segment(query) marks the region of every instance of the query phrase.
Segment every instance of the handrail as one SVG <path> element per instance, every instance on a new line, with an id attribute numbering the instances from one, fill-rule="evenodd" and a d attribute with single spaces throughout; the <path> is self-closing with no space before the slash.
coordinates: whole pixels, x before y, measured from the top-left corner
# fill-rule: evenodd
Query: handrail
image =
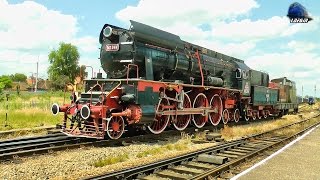
<path id="1" fill-rule="evenodd" d="M 92 105 L 92 92 L 93 88 L 96 88 L 94 87 L 99 86 L 102 93 L 103 93 L 103 89 L 101 85 L 97 82 L 93 87 L 91 87 L 89 91 L 91 92 L 90 99 L 90 103 L 88 104 Z"/>
<path id="2" fill-rule="evenodd" d="M 99 86 L 100 86 L 100 87 L 102 94 L 104 93 L 103 90 L 103 86 L 102 86 L 98 83 L 96 84 L 87 91 L 89 92 L 90 90 L 91 94 L 90 99 L 90 104 L 92 104 L 92 91 L 94 87 Z M 119 81 L 119 84 L 114 87 L 110 92 L 109 90 L 109 92 L 105 97 L 104 96 L 102 100 L 104 101 L 104 98 L 107 98 L 111 93 L 112 92 L 116 89 L 121 85 L 121 81 Z"/>
<path id="3" fill-rule="evenodd" d="M 201 83 L 203 87 L 204 85 L 204 78 L 202 68 L 200 57 L 198 49 L 195 53 L 196 54 L 194 54 L 198 61 L 198 65 L 200 70 L 201 78 Z"/>

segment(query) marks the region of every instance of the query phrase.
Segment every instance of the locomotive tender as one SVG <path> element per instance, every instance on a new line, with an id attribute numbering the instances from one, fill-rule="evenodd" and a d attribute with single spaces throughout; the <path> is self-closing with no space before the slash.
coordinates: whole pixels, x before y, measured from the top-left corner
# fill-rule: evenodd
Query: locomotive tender
<path id="1" fill-rule="evenodd" d="M 73 92 L 71 103 L 60 106 L 53 104 L 52 109 L 52 114 L 64 113 L 63 126 L 62 132 L 68 135 L 100 138 L 119 139 L 128 128 L 148 130 L 155 134 L 163 132 L 169 124 L 178 130 L 184 130 L 190 123 L 201 129 L 207 122 L 215 126 L 222 121 L 225 125 L 230 121 L 234 121 L 266 118 L 270 115 L 281 115 L 287 113 L 291 110 L 298 111 L 295 95 L 295 83 L 285 78 L 270 81 L 267 73 L 251 69 L 242 60 L 181 40 L 179 36 L 169 33 L 132 20 L 130 29 L 120 28 L 106 23 L 100 32 L 99 41 L 101 45 L 100 56 L 101 65 L 108 78 L 102 78 L 101 72 L 94 78 L 85 80 L 85 91 L 77 98 Z"/>

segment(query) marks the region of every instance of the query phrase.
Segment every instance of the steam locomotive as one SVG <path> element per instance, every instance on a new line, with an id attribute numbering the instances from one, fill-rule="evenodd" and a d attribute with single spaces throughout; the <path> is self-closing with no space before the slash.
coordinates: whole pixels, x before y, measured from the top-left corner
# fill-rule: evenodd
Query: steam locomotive
<path id="1" fill-rule="evenodd" d="M 269 74 L 249 68 L 242 60 L 181 40 L 179 36 L 161 30 L 132 20 L 130 30 L 108 24 L 104 25 L 100 33 L 99 40 L 101 45 L 100 56 L 101 65 L 108 78 L 102 78 L 102 73 L 98 73 L 97 77 L 85 80 L 85 91 L 78 97 L 73 93 L 71 103 L 62 105 L 52 104 L 52 114 L 64 113 L 63 126 L 62 132 L 71 136 L 81 136 L 101 139 L 105 138 L 118 139 L 125 133 L 128 128 L 147 130 L 155 134 L 162 133 L 169 125 L 181 131 L 191 124 L 198 128 L 202 128 L 207 123 L 216 126 L 222 121 L 225 125 L 230 121 L 237 122 L 241 119 L 248 121 L 257 119 L 266 118 L 271 115 L 282 115 L 292 111 L 298 111 L 298 105 L 296 101 L 296 94 L 295 83 L 284 77 L 269 81 Z"/>

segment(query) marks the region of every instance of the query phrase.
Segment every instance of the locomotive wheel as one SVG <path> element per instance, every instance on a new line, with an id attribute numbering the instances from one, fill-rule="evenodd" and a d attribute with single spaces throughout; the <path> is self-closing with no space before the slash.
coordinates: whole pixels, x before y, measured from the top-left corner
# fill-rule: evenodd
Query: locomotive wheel
<path id="1" fill-rule="evenodd" d="M 266 118 L 268 118 L 270 115 L 270 111 L 268 110 L 266 110 L 265 113 Z"/>
<path id="2" fill-rule="evenodd" d="M 188 125 L 189 125 L 191 117 L 191 114 L 187 115 L 184 115 L 172 116 L 173 118 L 177 117 L 175 118 L 177 119 L 173 120 L 173 124 L 176 129 L 180 131 L 184 130 Z M 188 95 L 184 93 L 183 108 L 191 108 L 191 101 Z"/>
<path id="3" fill-rule="evenodd" d="M 170 115 L 157 115 L 156 113 L 154 120 L 150 126 L 148 126 L 148 129 L 154 134 L 159 134 L 164 131 L 168 124 L 170 117 Z M 159 101 L 156 111 L 156 112 L 160 112 L 164 110 L 163 106 L 165 105 L 169 105 L 169 101 L 167 99 L 163 98 Z"/>
<path id="4" fill-rule="evenodd" d="M 262 111 L 257 111 L 257 117 L 259 120 L 263 117 L 262 116 L 260 112 Z"/>
<path id="5" fill-rule="evenodd" d="M 224 109 L 222 115 L 223 123 L 226 124 L 227 124 L 230 119 L 229 114 L 229 113 L 228 109 Z"/>
<path id="6" fill-rule="evenodd" d="M 262 111 L 263 113 L 263 118 L 266 119 L 268 118 L 267 110 Z"/>
<path id="7" fill-rule="evenodd" d="M 248 112 L 246 110 L 244 114 L 244 119 L 247 121 L 251 120 L 250 119 L 249 115 L 248 117 Z"/>
<path id="8" fill-rule="evenodd" d="M 234 112 L 233 117 L 235 122 L 237 123 L 240 119 L 240 113 L 239 109 L 236 109 Z"/>
<path id="9" fill-rule="evenodd" d="M 124 124 L 124 119 L 120 116 L 116 117 L 112 117 L 107 123 L 106 128 L 106 132 L 109 138 L 112 139 L 117 139 L 121 137 L 124 132 L 125 122 Z"/>
<path id="10" fill-rule="evenodd" d="M 257 111 L 252 111 L 252 119 L 255 120 L 256 120 L 257 116 Z"/>
<path id="11" fill-rule="evenodd" d="M 212 125 L 216 126 L 217 125 L 218 125 L 221 120 L 223 107 L 222 106 L 222 101 L 219 95 L 217 94 L 216 94 L 211 98 L 210 103 L 211 109 L 215 110 L 215 112 L 213 112 L 209 113 L 209 119 Z"/>
<path id="12" fill-rule="evenodd" d="M 193 108 L 198 108 L 207 107 L 208 105 L 208 101 L 206 96 L 202 93 L 201 93 L 197 95 L 195 99 L 193 104 Z M 192 119 L 194 124 L 197 128 L 202 128 L 204 126 L 208 119 L 208 116 L 204 116 L 200 114 L 194 114 Z"/>

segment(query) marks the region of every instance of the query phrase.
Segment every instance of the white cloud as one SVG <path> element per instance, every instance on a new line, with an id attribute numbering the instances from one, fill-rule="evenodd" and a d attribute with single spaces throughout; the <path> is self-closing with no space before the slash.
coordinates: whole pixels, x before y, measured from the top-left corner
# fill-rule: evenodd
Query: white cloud
<path id="1" fill-rule="evenodd" d="M 173 34 L 177 34 L 179 35 L 181 39 L 188 39 L 189 41 L 192 40 L 205 39 L 209 37 L 210 33 L 211 32 L 205 31 L 204 31 L 198 27 L 193 25 L 189 22 L 185 22 L 177 22 L 171 26 L 169 26 L 162 28 L 162 30 L 173 33 Z"/>
<path id="2" fill-rule="evenodd" d="M 98 38 L 89 36 L 80 37 L 76 36 L 79 28 L 76 16 L 64 14 L 58 11 L 51 10 L 44 6 L 33 1 L 26 1 L 16 4 L 10 4 L 5 0 L 0 0 L 0 49 L 0 75 L 5 74 L 11 74 L 17 72 L 21 72 L 27 74 L 31 74 L 28 72 L 36 72 L 36 64 L 39 55 L 39 75 L 46 76 L 48 64 L 48 54 L 51 49 L 57 49 L 60 42 L 72 43 L 78 47 L 81 57 L 87 53 L 96 52 L 98 55 Z"/>
<path id="3" fill-rule="evenodd" d="M 281 37 L 288 36 L 295 34 L 302 31 L 306 31 L 313 30 L 317 28 L 317 21 L 312 21 L 307 24 L 290 24 L 290 23 L 287 17 L 274 16 L 268 19 L 264 20 L 251 21 L 250 19 L 246 19 L 239 21 L 235 21 L 228 23 L 224 23 L 215 24 L 212 32 L 214 37 L 220 38 L 224 38 L 236 40 L 248 40 L 246 39 L 255 40 L 265 40 L 269 38 Z"/>
<path id="4" fill-rule="evenodd" d="M 287 48 L 294 50 L 296 52 L 304 52 L 311 51 L 317 48 L 319 46 L 316 44 L 311 42 L 299 41 L 291 40 L 293 41 L 291 41 L 287 44 Z"/>
<path id="5" fill-rule="evenodd" d="M 223 43 L 219 41 L 211 41 L 205 40 L 202 40 L 198 41 L 194 41 L 193 43 L 221 53 L 241 59 L 241 58 L 246 57 L 246 56 L 251 50 L 255 48 L 255 42 L 251 41 L 247 41 L 239 43 Z"/>
<path id="6" fill-rule="evenodd" d="M 87 36 L 78 38 L 72 40 L 71 43 L 78 47 L 79 47 L 79 49 L 85 53 L 94 52 L 98 52 L 99 50 L 99 45 L 98 38 L 90 36 Z"/>
<path id="7" fill-rule="evenodd" d="M 175 34 L 180 36 L 184 40 L 197 44 L 216 51 L 240 58 L 244 58 L 260 41 L 283 37 L 291 36 L 301 32 L 314 30 L 318 28 L 319 17 L 306 24 L 290 24 L 289 18 L 276 16 L 266 19 L 262 19 L 254 21 L 249 19 L 245 19 L 238 21 L 235 19 L 246 15 L 253 9 L 260 6 L 255 0 L 235 1 L 237 0 L 217 1 L 213 2 L 209 0 L 198 1 L 197 3 L 182 0 L 174 1 L 165 0 L 163 1 L 154 1 L 140 0 L 137 6 L 128 6 L 115 14 L 118 19 L 127 23 L 132 19 Z M 208 28 L 204 29 L 200 27 L 205 24 Z M 213 8 L 207 4 L 215 4 Z M 177 9 L 177 7 L 181 7 L 183 3 L 183 8 Z M 151 7 L 158 7 L 156 8 L 149 8 Z"/>
<path id="8" fill-rule="evenodd" d="M 70 15 L 65 15 L 57 11 L 49 10 L 44 6 L 32 1 L 26 1 L 20 4 L 8 4 L 4 3 L 0 4 L 0 18 L 0 28 L 0 48 L 17 49 L 47 49 L 51 44 L 60 42 L 61 41 L 69 41 L 73 37 L 74 37 L 77 31 L 77 19 Z"/>
<path id="9" fill-rule="evenodd" d="M 270 76 L 270 78 L 287 77 L 292 80 L 296 81 L 298 93 L 301 94 L 301 86 L 304 85 L 304 90 L 305 90 L 304 94 L 308 93 L 309 95 L 312 94 L 314 84 L 320 83 L 320 71 L 319 73 L 320 65 L 320 58 L 319 54 L 308 52 L 301 52 L 288 51 L 281 53 L 266 53 L 261 55 L 250 57 L 244 62 L 250 67 L 257 70 L 262 70 L 268 72 Z"/>
<path id="10" fill-rule="evenodd" d="M 202 0 L 194 1 L 176 0 L 174 1 L 170 0 L 154 1 L 144 0 L 140 0 L 137 6 L 129 6 L 125 8 L 116 13 L 116 17 L 120 20 L 126 22 L 131 19 L 157 27 L 162 28 L 176 23 L 177 22 L 189 22 L 193 24 L 198 25 L 209 22 L 219 20 L 226 19 L 230 19 L 236 17 L 240 15 L 246 15 L 251 9 L 259 7 L 256 1 L 252 0 L 244 0 L 240 1 L 236 0 L 226 0 L 222 1 L 216 0 Z"/>
<path id="11" fill-rule="evenodd" d="M 235 19 L 249 14 L 252 9 L 259 7 L 259 4 L 253 0 L 248 0 L 240 1 L 234 0 L 218 1 L 204 0 L 195 2 L 182 0 L 170 1 L 171 0 L 156 1 L 140 0 L 137 6 L 129 6 L 117 12 L 116 17 L 127 24 L 132 19 L 167 31 L 178 35 L 187 40 L 199 39 L 201 40 L 210 37 L 214 39 L 223 39 L 237 41 L 247 40 L 251 41 L 264 40 L 271 38 L 290 36 L 303 31 L 308 31 L 317 29 L 319 25 L 319 18 L 315 17 L 313 21 L 311 21 L 307 24 L 290 24 L 289 19 L 283 15 L 283 17 L 275 16 L 268 19 L 262 19 L 254 21 L 247 19 L 236 21 Z M 210 30 L 208 31 L 204 31 L 199 27 L 204 24 L 208 25 Z M 214 3 L 214 8 L 209 5 Z"/>
<path id="12" fill-rule="evenodd" d="M 154 1 L 140 0 L 136 6 L 129 6 L 116 13 L 116 17 L 127 24 L 132 19 L 172 33 L 179 35 L 182 39 L 222 53 L 237 57 L 242 57 L 256 46 L 254 41 L 250 41 L 239 43 L 224 43 L 216 38 L 211 31 L 214 27 L 214 23 L 218 24 L 225 20 L 232 20 L 237 17 L 242 16 L 246 16 L 252 9 L 260 7 L 256 1 L 252 0 L 237 1 L 237 0 L 216 1 L 208 0 L 201 0 L 196 2 L 180 0 L 174 1 L 167 0 L 159 1 Z M 209 28 L 205 30 L 201 29 L 202 24 L 208 26 Z M 157 7 L 155 8 L 149 8 L 151 7 Z"/>

